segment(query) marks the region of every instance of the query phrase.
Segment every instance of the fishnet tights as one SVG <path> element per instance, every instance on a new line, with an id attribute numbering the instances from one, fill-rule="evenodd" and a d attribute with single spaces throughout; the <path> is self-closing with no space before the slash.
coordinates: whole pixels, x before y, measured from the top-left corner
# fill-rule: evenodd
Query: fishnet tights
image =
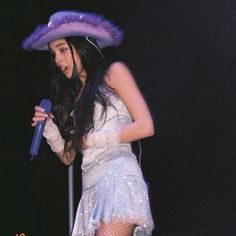
<path id="1" fill-rule="evenodd" d="M 101 220 L 99 229 L 96 231 L 95 236 L 132 236 L 133 230 L 134 230 L 134 226 L 133 224 L 116 221 L 112 221 L 107 224 L 106 224 L 102 221 Z"/>

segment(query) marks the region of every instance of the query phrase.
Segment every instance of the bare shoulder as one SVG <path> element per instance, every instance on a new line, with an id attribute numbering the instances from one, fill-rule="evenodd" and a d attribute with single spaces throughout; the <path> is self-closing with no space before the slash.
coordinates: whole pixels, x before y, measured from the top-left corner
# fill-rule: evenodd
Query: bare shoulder
<path id="1" fill-rule="evenodd" d="M 130 73 L 130 71 L 128 67 L 124 62 L 120 61 L 115 61 L 117 62 L 112 63 L 109 68 L 108 71 L 109 75 L 112 76 L 116 76 L 120 75 L 119 76 L 124 74 L 124 75 L 128 73 Z"/>
<path id="2" fill-rule="evenodd" d="M 127 80 L 133 80 L 133 77 L 130 70 L 126 64 L 124 62 L 120 61 L 115 61 L 117 62 L 112 63 L 108 69 L 107 74 L 107 81 L 109 85 L 113 88 L 114 88 L 118 85 L 116 84 L 123 83 L 125 80 L 127 83 Z"/>
<path id="3" fill-rule="evenodd" d="M 128 69 L 127 65 L 123 62 L 121 61 L 115 61 L 117 62 L 113 62 L 110 66 L 108 70 L 109 71 L 113 72 L 111 71 L 113 71 L 125 69 Z"/>

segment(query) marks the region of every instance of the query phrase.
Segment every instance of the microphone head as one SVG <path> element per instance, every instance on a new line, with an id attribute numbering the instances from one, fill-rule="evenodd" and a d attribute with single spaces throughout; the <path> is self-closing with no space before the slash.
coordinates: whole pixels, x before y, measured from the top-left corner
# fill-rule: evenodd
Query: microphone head
<path id="1" fill-rule="evenodd" d="M 51 110 L 52 104 L 50 100 L 48 99 L 42 99 L 39 106 L 43 108 L 45 111 L 46 112 L 50 112 Z"/>

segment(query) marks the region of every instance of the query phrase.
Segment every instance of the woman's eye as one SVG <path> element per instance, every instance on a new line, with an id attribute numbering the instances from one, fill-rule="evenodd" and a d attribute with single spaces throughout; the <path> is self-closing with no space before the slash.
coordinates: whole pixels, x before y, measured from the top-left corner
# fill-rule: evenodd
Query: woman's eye
<path id="1" fill-rule="evenodd" d="M 62 48 L 61 47 L 60 52 L 63 53 L 67 52 L 68 48 Z"/>

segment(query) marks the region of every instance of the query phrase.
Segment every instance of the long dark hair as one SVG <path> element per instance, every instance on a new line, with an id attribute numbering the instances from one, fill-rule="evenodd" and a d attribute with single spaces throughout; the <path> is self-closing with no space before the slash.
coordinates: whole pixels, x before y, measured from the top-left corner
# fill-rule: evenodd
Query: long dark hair
<path id="1" fill-rule="evenodd" d="M 72 141 L 71 145 L 65 145 L 66 150 L 72 150 L 81 151 L 83 143 L 81 138 L 94 128 L 93 115 L 94 115 L 95 101 L 102 105 L 103 109 L 102 115 L 104 115 L 110 102 L 107 99 L 105 91 L 110 88 L 103 79 L 110 64 L 100 53 L 97 48 L 93 45 L 84 37 L 69 37 L 65 39 L 71 49 L 72 44 L 80 57 L 81 62 L 83 69 L 87 72 L 86 84 L 79 99 L 76 99 L 80 90 L 83 86 L 78 77 L 75 66 L 74 67 L 71 79 L 67 79 L 58 68 L 55 63 L 54 59 L 51 55 L 53 69 L 52 88 L 53 112 L 57 124 L 66 143 Z M 90 39 L 96 45 L 95 39 Z M 70 116 L 72 111 L 74 116 Z"/>

